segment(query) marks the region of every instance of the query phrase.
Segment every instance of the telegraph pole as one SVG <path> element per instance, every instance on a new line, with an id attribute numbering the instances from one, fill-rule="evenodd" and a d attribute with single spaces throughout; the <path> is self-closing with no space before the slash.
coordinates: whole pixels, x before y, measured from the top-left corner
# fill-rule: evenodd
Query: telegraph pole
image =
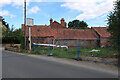
<path id="1" fill-rule="evenodd" d="M 24 45 L 26 51 L 26 0 L 24 0 Z"/>

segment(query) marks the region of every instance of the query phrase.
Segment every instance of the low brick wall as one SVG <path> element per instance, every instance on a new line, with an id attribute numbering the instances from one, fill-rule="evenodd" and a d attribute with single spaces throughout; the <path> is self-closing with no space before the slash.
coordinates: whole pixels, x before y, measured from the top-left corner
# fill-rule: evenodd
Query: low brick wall
<path id="1" fill-rule="evenodd" d="M 97 40 L 80 40 L 80 45 L 79 46 L 82 48 L 91 48 L 98 47 L 98 43 Z M 56 45 L 65 45 L 71 47 L 77 47 L 78 46 L 78 40 L 55 40 L 54 43 Z"/>

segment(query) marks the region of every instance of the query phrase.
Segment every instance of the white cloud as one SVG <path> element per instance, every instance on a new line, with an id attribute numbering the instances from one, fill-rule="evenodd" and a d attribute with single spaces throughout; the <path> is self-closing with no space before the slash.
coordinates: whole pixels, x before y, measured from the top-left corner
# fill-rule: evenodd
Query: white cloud
<path id="1" fill-rule="evenodd" d="M 11 4 L 11 0 L 3 0 L 1 1 L 0 2 L 0 7 L 4 6 L 5 5 Z"/>
<path id="2" fill-rule="evenodd" d="M 30 2 L 66 2 L 60 6 L 62 7 L 66 7 L 72 10 L 76 10 L 80 12 L 84 12 L 82 13 L 77 16 L 76 15 L 76 19 L 88 19 L 86 20 L 90 19 L 95 18 L 109 12 L 111 10 L 112 10 L 113 5 L 113 1 L 116 1 L 114 0 L 26 0 L 27 2 L 27 4 L 28 6 Z M 0 7 L 1 7 L 5 5 L 11 4 L 11 5 L 16 7 L 17 8 L 20 6 L 24 6 L 24 0 L 4 0 L 0 1 Z M 36 6 L 34 7 L 27 11 L 30 13 L 37 13 L 39 11 L 39 7 Z M 3 12 L 6 13 L 8 12 Z"/>
<path id="3" fill-rule="evenodd" d="M 12 0 L 12 6 L 16 6 L 17 7 L 25 5 L 24 4 L 24 0 Z"/>
<path id="4" fill-rule="evenodd" d="M 24 0 L 1 0 L 0 3 L 0 7 L 4 6 L 8 4 L 12 4 L 11 5 L 16 7 L 17 8 L 20 6 L 24 6 Z M 27 4 L 28 6 L 30 2 L 64 2 L 64 0 L 26 0 Z"/>
<path id="5" fill-rule="evenodd" d="M 2 0 L 2 1 L 0 1 L 0 14 L 1 16 L 9 16 L 10 18 L 13 18 L 17 16 L 12 14 L 7 10 L 2 9 L 4 5 L 4 6 L 9 4 L 9 5 L 12 5 L 13 7 L 16 7 L 17 9 L 19 9 L 19 7 L 21 7 L 22 6 L 23 7 L 24 6 L 24 0 Z M 39 7 L 36 6 L 32 8 L 29 10 L 30 13 L 37 13 L 37 11 L 39 11 Z M 26 0 L 27 1 L 26 3 L 27 3 L 27 7 L 29 5 L 30 2 L 41 2 L 42 0 Z M 2 10 L 1 9 L 2 9 Z"/>
<path id="6" fill-rule="evenodd" d="M 12 18 L 16 17 L 16 15 L 10 14 L 8 10 L 0 10 L 0 15 L 3 16 L 10 16 L 8 17 Z"/>
<path id="7" fill-rule="evenodd" d="M 11 5 L 16 7 L 23 6 L 24 6 L 24 0 L 3 0 L 1 1 L 0 2 L 0 7 L 2 7 L 6 5 L 11 4 Z M 30 2 L 40 2 L 44 0 L 26 0 L 28 6 Z"/>
<path id="8" fill-rule="evenodd" d="M 28 14 L 32 14 L 33 12 L 35 14 L 41 9 L 37 6 L 36 6 L 32 7 L 32 8 L 28 10 Z"/>
<path id="9" fill-rule="evenodd" d="M 76 15 L 76 19 L 80 19 L 81 20 L 86 19 L 86 20 L 90 19 L 95 18 L 104 14 L 107 13 L 112 10 L 113 6 L 113 1 L 116 1 L 114 0 L 65 0 L 66 3 L 61 5 L 61 7 L 66 7 L 72 10 L 76 10 L 80 12 L 83 12 L 77 16 Z"/>
<path id="10" fill-rule="evenodd" d="M 6 10 L 2 10 L 4 11 L 0 11 L 0 15 L 3 16 L 8 16 L 9 14 L 10 13 Z"/>

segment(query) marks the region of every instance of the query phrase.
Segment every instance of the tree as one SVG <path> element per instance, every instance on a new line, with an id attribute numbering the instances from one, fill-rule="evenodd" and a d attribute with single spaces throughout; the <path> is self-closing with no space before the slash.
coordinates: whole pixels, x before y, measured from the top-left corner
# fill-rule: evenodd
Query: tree
<path id="1" fill-rule="evenodd" d="M 23 49 L 24 49 L 24 38 L 23 31 L 21 29 L 17 29 L 13 32 L 14 34 L 14 41 L 15 39 L 16 43 L 20 43 L 21 44 L 20 48 Z"/>
<path id="2" fill-rule="evenodd" d="M 114 39 L 118 39 L 116 41 L 112 41 L 113 45 L 117 48 L 115 49 L 119 49 L 117 50 L 120 51 L 120 0 L 117 0 L 114 5 L 115 8 L 114 9 L 112 13 L 111 11 L 109 15 L 108 16 L 108 24 L 107 22 L 108 26 L 108 30 L 111 34 L 111 37 L 110 38 Z"/>
<path id="3" fill-rule="evenodd" d="M 10 34 L 9 36 L 10 32 L 9 23 L 8 25 L 6 21 L 5 23 L 5 19 L 1 16 L 0 15 L 0 20 L 2 23 L 2 43 L 9 42 L 10 42 L 10 37 L 9 39 Z"/>
<path id="4" fill-rule="evenodd" d="M 108 30 L 111 34 L 112 36 L 111 37 L 115 39 L 120 39 L 120 0 L 117 0 L 114 5 L 114 7 L 115 7 L 113 12 L 109 12 L 111 13 L 108 15 Z"/>
<path id="5" fill-rule="evenodd" d="M 73 20 L 71 23 L 71 20 L 68 24 L 68 28 L 77 29 L 88 29 L 88 27 L 86 26 L 88 26 L 86 22 L 77 20 Z"/>
<path id="6" fill-rule="evenodd" d="M 1 24 L 5 26 L 4 27 L 8 28 L 9 26 L 10 25 L 6 23 L 8 22 L 3 21 L 5 20 L 1 15 L 0 17 L 0 21 L 3 23 Z"/>
<path id="7" fill-rule="evenodd" d="M 1 23 L 4 19 L 1 15 L 0 18 Z"/>
<path id="8" fill-rule="evenodd" d="M 2 43 L 14 43 L 14 35 L 13 30 L 15 29 L 11 28 L 10 30 L 9 26 L 6 28 L 1 29 L 3 30 L 2 33 Z"/>
<path id="9" fill-rule="evenodd" d="M 1 21 L 3 26 L 2 29 L 2 43 L 6 43 L 15 44 L 21 44 L 21 48 L 24 49 L 24 38 L 23 31 L 20 29 L 15 29 L 14 31 L 13 24 L 11 29 L 9 26 L 10 25 L 5 22 L 3 17 L 1 15 L 0 17 L 0 21 Z"/>

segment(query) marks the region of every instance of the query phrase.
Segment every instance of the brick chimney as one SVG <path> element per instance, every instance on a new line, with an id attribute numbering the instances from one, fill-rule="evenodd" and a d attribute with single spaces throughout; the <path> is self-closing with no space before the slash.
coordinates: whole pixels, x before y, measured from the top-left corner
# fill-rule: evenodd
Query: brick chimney
<path id="1" fill-rule="evenodd" d="M 66 23 L 63 17 L 61 20 L 61 25 L 65 27 L 66 29 Z"/>
<path id="2" fill-rule="evenodd" d="M 53 19 L 51 17 L 50 22 L 50 26 L 53 22 Z"/>

